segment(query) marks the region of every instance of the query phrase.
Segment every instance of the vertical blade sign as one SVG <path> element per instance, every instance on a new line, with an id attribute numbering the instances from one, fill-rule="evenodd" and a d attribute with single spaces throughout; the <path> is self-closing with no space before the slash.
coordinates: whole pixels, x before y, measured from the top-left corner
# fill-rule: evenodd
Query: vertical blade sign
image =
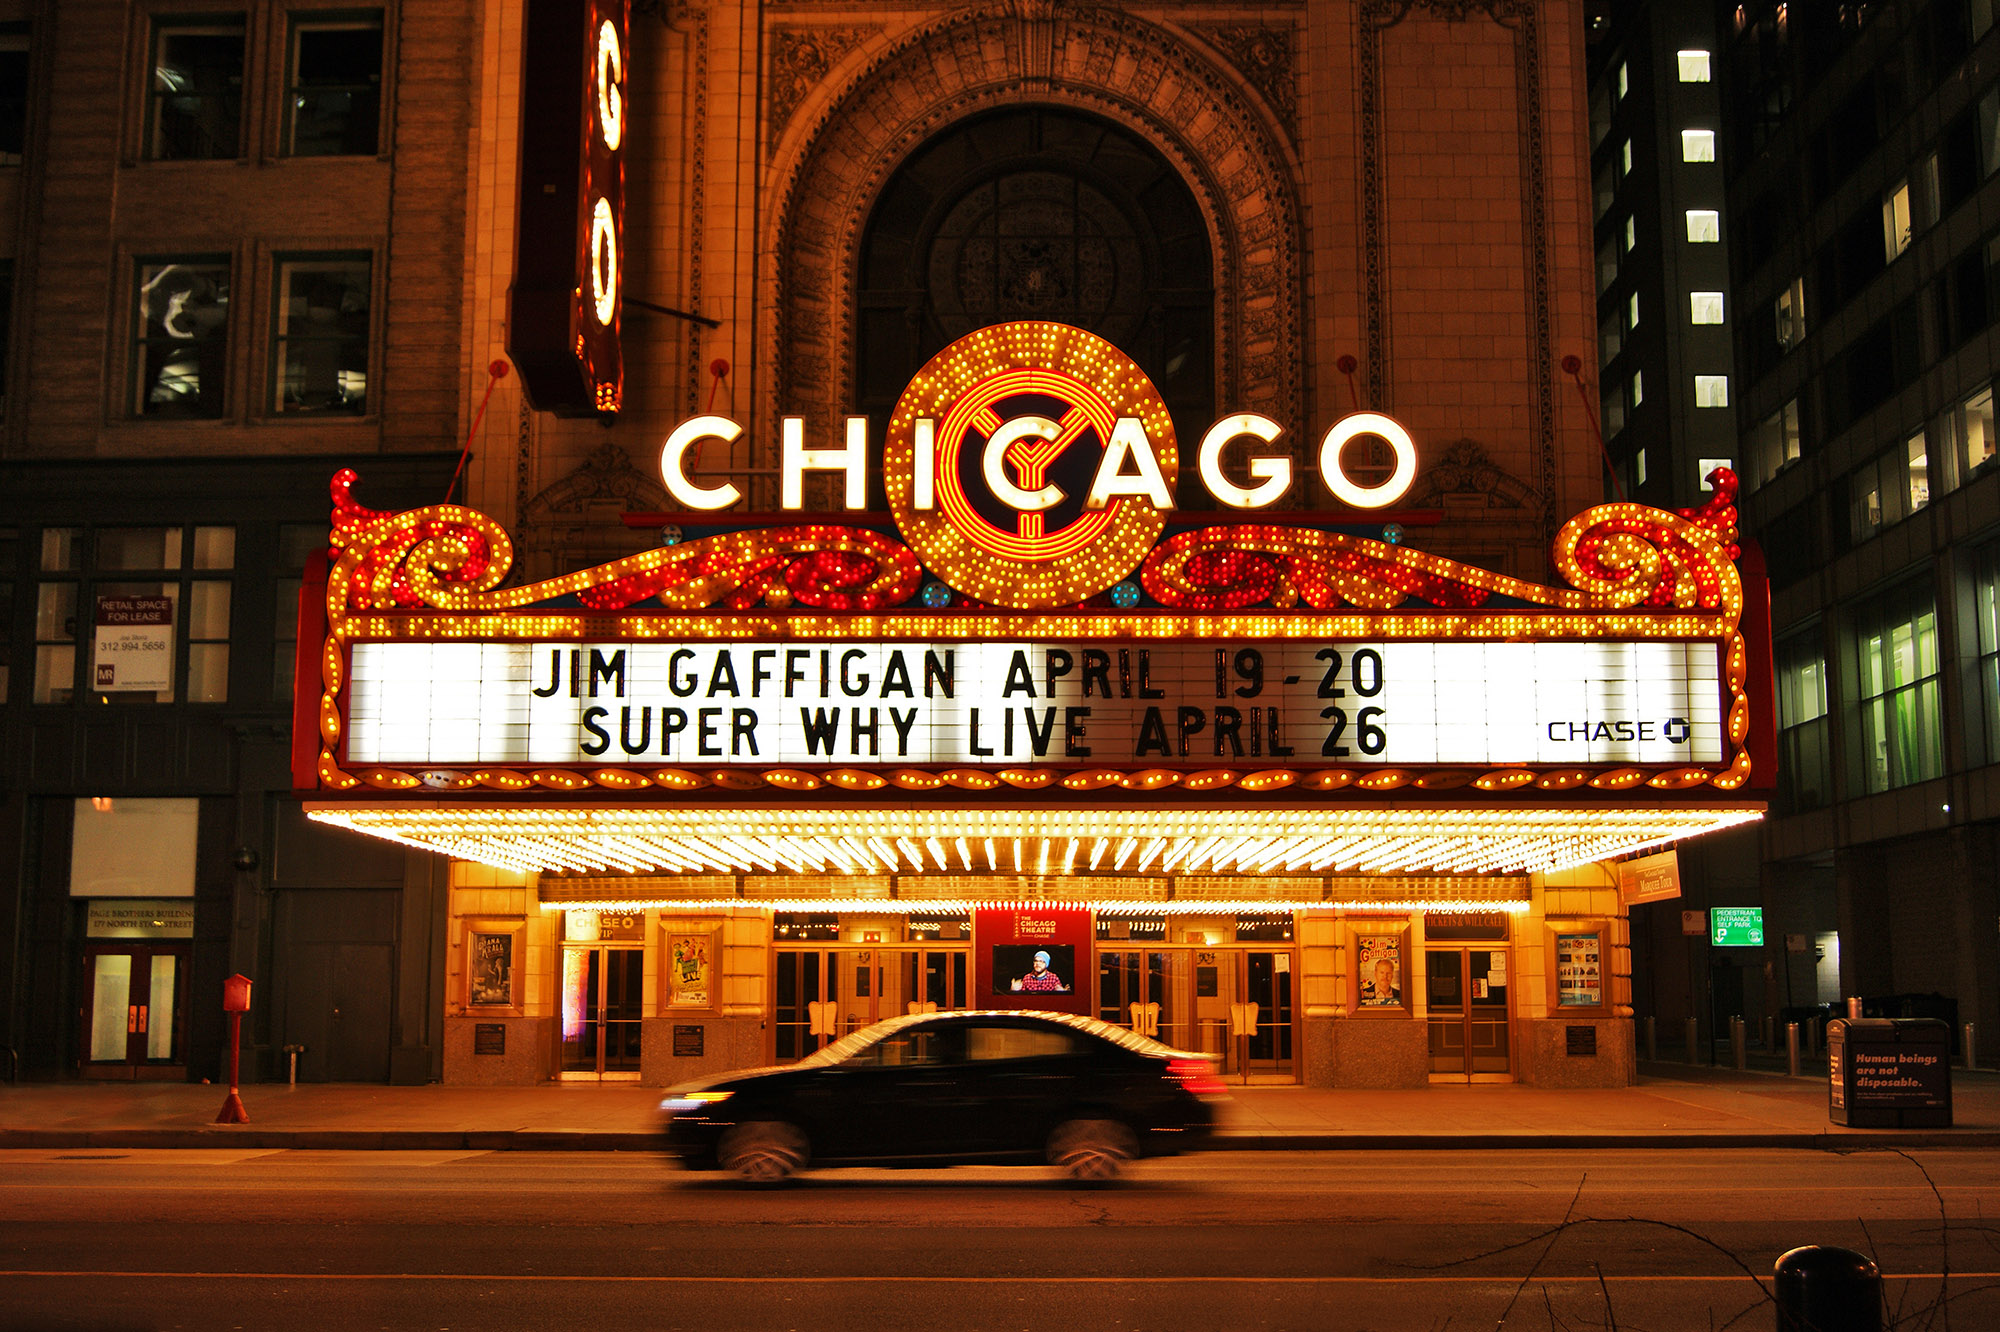
<path id="1" fill-rule="evenodd" d="M 629 0 L 529 0 L 524 34 L 521 97 L 522 123 L 515 274 L 510 296 L 508 349 L 532 407 L 562 415 L 616 414 L 622 403 L 623 150 L 627 124 Z"/>

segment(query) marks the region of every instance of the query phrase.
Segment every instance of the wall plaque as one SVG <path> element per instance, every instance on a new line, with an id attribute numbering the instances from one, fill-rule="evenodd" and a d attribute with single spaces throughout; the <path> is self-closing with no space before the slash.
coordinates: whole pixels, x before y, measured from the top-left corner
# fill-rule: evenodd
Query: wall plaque
<path id="1" fill-rule="evenodd" d="M 698 1024 L 674 1024 L 672 1028 L 672 1052 L 675 1057 L 700 1057 L 704 1056 L 705 1026 Z"/>
<path id="2" fill-rule="evenodd" d="M 475 1023 L 474 1028 L 474 1055 L 504 1055 L 506 1042 L 506 1025 L 501 1023 Z"/>

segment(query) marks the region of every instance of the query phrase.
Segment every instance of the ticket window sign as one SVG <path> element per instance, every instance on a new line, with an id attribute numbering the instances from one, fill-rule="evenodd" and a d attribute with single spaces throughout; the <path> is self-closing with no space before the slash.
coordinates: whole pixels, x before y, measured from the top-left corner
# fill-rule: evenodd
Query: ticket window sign
<path id="1" fill-rule="evenodd" d="M 1717 947 L 1762 947 L 1765 942 L 1763 915 L 1761 907 L 1739 908 L 1718 907 L 1710 909 L 1710 943 Z"/>

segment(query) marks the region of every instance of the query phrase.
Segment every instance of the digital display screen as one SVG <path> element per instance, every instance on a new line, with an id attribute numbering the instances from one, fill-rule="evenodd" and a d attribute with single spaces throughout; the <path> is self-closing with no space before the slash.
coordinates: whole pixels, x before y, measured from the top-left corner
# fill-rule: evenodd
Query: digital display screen
<path id="1" fill-rule="evenodd" d="M 1711 942 L 1713 946 L 1762 947 L 1765 941 L 1762 909 L 1758 907 L 1744 908 L 1717 907 L 1710 910 Z"/>
<path id="2" fill-rule="evenodd" d="M 1067 994 L 1072 992 L 1075 977 L 1074 960 L 1075 945 L 1070 944 L 1001 944 L 992 946 L 992 972 L 994 993 L 1031 994 Z"/>

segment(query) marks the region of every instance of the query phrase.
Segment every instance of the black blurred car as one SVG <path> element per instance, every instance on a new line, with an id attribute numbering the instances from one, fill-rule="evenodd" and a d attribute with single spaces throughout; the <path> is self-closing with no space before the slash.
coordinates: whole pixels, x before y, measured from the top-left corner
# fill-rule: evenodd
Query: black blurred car
<path id="1" fill-rule="evenodd" d="M 1203 1145 L 1213 1127 L 1217 1103 L 1227 1095 L 1209 1060 L 1094 1019 L 1036 1012 L 947 1012 L 896 1017 L 857 1031 L 793 1065 L 726 1075 L 669 1088 L 662 1105 L 667 1152 L 692 1169 L 729 1169 L 754 1182 L 774 1182 L 809 1164 L 952 1164 L 1046 1160 L 1078 1179 L 1110 1179 L 1133 1157 L 1173 1154 Z"/>

